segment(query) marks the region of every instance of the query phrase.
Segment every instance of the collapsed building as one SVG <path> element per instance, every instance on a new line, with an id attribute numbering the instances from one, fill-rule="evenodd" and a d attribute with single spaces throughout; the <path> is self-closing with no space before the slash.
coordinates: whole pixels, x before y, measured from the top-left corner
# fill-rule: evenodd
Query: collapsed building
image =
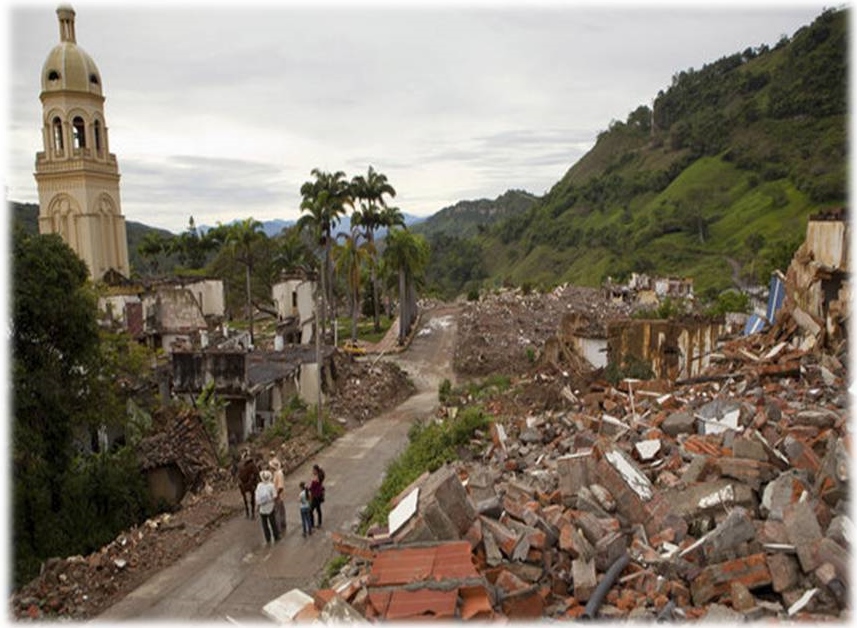
<path id="1" fill-rule="evenodd" d="M 706 365 L 653 369 L 659 377 L 649 380 L 626 379 L 614 386 L 601 382 L 583 391 L 572 389 L 562 369 L 544 369 L 531 379 L 562 390 L 563 404 L 550 410 L 503 414 L 501 401 L 491 405 L 497 418 L 488 434 L 476 434 L 469 456 L 418 479 L 395 499 L 386 526 L 377 526 L 364 534 L 333 534 L 335 548 L 352 560 L 323 590 L 289 592 L 265 605 L 263 612 L 275 621 L 510 620 L 597 618 L 617 620 L 841 620 L 849 617 L 851 539 L 847 373 L 848 270 L 844 213 L 812 218 L 807 239 L 789 267 L 776 313 L 763 332 L 714 342 L 712 329 L 697 343 L 706 355 Z M 586 367 L 578 339 L 595 336 L 580 316 L 566 316 L 565 335 L 578 341 L 562 342 L 562 331 L 546 343 L 546 363 Z M 682 345 L 678 334 L 641 320 L 634 334 L 663 342 L 636 343 L 642 358 L 656 366 Z"/>

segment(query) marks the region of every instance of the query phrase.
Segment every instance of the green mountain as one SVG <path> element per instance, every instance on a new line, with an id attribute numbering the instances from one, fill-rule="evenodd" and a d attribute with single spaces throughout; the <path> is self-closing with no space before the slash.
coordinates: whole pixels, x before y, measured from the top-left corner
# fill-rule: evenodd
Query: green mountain
<path id="1" fill-rule="evenodd" d="M 595 146 L 529 209 L 494 223 L 487 232 L 432 248 L 436 274 L 428 284 L 446 296 L 473 289 L 507 284 L 549 287 L 564 282 L 597 287 L 609 276 L 620 281 L 634 272 L 694 278 L 696 294 L 713 296 L 744 278 L 763 282 L 772 269 L 785 267 L 805 234 L 807 217 L 817 211 L 845 204 L 847 192 L 847 10 L 825 10 L 812 24 L 781 40 L 773 47 L 749 48 L 696 69 L 676 73 L 669 88 L 658 93 L 652 109 L 639 105 L 624 122 L 615 122 L 598 136 Z M 445 254 L 459 255 L 465 250 L 477 272 L 464 276 L 459 263 L 446 263 Z"/>
<path id="2" fill-rule="evenodd" d="M 455 234 L 461 237 L 470 237 L 486 231 L 488 226 L 508 218 L 524 213 L 534 205 L 539 197 L 522 190 L 509 190 L 495 199 L 464 200 L 441 210 L 419 223 L 409 226 L 410 231 L 424 235 L 428 239 L 439 233 Z"/>

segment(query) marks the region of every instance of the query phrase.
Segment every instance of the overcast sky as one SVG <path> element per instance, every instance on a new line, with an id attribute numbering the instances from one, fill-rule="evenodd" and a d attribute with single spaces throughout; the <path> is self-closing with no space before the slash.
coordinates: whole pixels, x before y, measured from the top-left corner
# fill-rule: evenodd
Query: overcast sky
<path id="1" fill-rule="evenodd" d="M 598 133 L 669 87 L 673 75 L 750 47 L 771 46 L 813 20 L 829 3 L 815 2 L 676 4 L 552 2 L 547 4 L 448 2 L 398 9 L 389 4 L 287 4 L 279 10 L 268 4 L 179 3 L 178 8 L 75 1 L 77 43 L 95 59 L 101 73 L 110 146 L 119 161 L 122 211 L 127 219 L 179 233 L 192 215 L 198 225 L 244 218 L 293 220 L 299 216 L 300 187 L 314 168 L 364 175 L 369 165 L 386 175 L 398 193 L 393 203 L 406 213 L 427 216 L 462 199 L 494 198 L 513 187 L 542 196 L 594 143 Z M 55 3 L 13 3 L 4 9 L 9 41 L 7 87 L 9 128 L 5 185 L 8 200 L 38 202 L 34 171 L 35 153 L 43 149 L 41 136 L 40 71 L 49 51 L 60 42 Z"/>

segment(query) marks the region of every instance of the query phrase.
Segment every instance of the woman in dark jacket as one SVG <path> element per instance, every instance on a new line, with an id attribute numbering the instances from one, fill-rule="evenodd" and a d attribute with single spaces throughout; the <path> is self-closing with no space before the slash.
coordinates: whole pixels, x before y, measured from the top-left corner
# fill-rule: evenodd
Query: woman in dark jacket
<path id="1" fill-rule="evenodd" d="M 311 510 L 310 515 L 313 520 L 315 527 L 321 527 L 322 523 L 322 514 L 321 505 L 324 501 L 325 493 L 323 484 L 325 475 L 323 470 L 316 463 L 313 467 L 313 477 L 310 483 L 309 488 L 311 499 Z M 317 515 L 318 520 L 315 524 L 315 512 Z"/>

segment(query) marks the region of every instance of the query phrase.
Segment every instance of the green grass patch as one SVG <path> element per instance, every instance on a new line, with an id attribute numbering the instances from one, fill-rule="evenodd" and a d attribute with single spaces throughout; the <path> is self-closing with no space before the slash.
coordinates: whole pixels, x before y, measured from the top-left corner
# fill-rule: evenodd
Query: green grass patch
<path id="1" fill-rule="evenodd" d="M 420 476 L 426 471 L 433 472 L 446 463 L 459 459 L 459 449 L 468 445 L 475 431 L 486 429 L 492 420 L 477 406 L 471 406 L 461 411 L 455 419 L 441 422 L 432 421 L 415 423 L 409 433 L 409 445 L 402 454 L 388 465 L 383 482 L 378 492 L 367 506 L 359 531 L 362 535 L 374 523 L 385 524 L 391 508 L 390 502 Z"/>

